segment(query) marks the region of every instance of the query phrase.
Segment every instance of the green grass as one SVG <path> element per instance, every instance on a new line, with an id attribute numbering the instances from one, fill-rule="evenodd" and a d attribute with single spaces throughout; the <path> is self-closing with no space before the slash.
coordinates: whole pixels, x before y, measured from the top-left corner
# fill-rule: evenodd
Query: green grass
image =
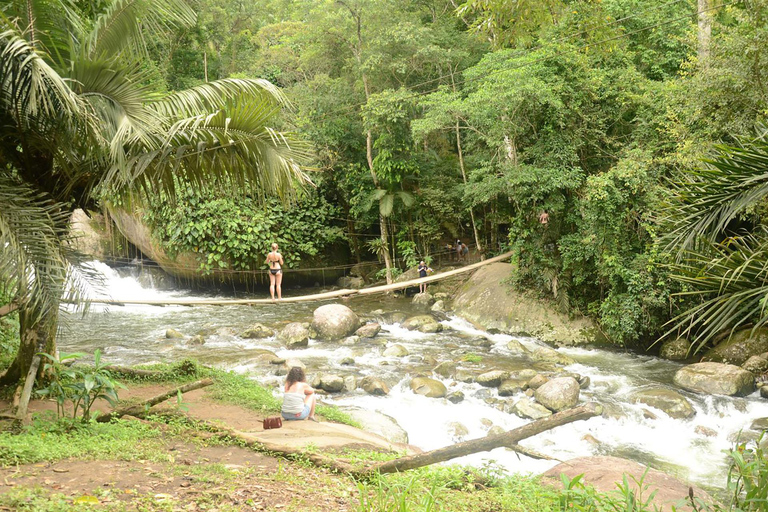
<path id="1" fill-rule="evenodd" d="M 461 358 L 463 362 L 478 363 L 482 362 L 482 356 L 475 354 L 466 354 Z"/>
<path id="2" fill-rule="evenodd" d="M 49 421 L 37 418 L 32 425 L 23 429 L 20 433 L 0 432 L 0 466 L 6 467 L 20 464 L 62 460 L 68 458 L 134 460 L 139 459 L 161 461 L 169 460 L 160 430 L 145 423 L 132 421 L 119 421 L 105 424 L 93 423 L 85 425 L 61 421 Z"/>

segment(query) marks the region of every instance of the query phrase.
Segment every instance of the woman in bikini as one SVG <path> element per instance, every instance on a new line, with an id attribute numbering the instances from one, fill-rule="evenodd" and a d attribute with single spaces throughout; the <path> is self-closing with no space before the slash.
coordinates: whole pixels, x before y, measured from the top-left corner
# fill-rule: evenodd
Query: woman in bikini
<path id="1" fill-rule="evenodd" d="M 278 251 L 278 243 L 271 243 L 272 252 L 268 253 L 266 261 L 269 266 L 270 278 L 270 292 L 272 300 L 275 301 L 275 287 L 277 291 L 278 300 L 281 300 L 281 285 L 283 276 L 282 269 L 284 263 L 282 255 Z"/>

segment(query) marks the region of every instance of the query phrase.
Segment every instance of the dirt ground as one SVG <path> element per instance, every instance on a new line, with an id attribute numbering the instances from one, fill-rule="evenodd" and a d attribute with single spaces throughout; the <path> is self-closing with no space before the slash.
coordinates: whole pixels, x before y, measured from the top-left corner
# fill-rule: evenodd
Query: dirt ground
<path id="1" fill-rule="evenodd" d="M 128 509 L 143 510 L 141 503 L 167 503 L 167 510 L 216 510 L 224 504 L 237 510 L 251 511 L 272 510 L 340 511 L 351 510 L 357 507 L 357 490 L 349 479 L 322 470 L 236 446 L 209 446 L 168 435 L 164 440 L 172 462 L 105 460 L 66 460 L 53 463 L 29 464 L 0 469 L 0 495 L 15 487 L 38 488 L 50 494 L 59 494 L 73 498 L 82 497 L 104 504 L 120 502 L 131 504 Z M 303 445 L 333 449 L 350 446 L 382 450 L 392 446 L 384 439 L 348 426 L 325 422 L 285 422 L 284 428 L 264 431 L 259 421 L 261 414 L 237 406 L 218 403 L 207 398 L 205 389 L 186 393 L 183 399 L 190 416 L 216 423 L 252 437 L 270 449 L 281 446 L 296 447 Z M 169 385 L 133 386 L 121 394 L 121 399 L 145 399 L 167 390 Z M 55 404 L 49 401 L 32 401 L 30 405 L 30 412 L 55 411 Z M 99 404 L 97 408 L 103 411 L 107 410 L 107 404 Z M 10 404 L 0 402 L 0 412 Z M 151 508 L 147 510 L 166 510 L 166 508 Z M 0 510 L 11 510 L 1 505 Z"/>

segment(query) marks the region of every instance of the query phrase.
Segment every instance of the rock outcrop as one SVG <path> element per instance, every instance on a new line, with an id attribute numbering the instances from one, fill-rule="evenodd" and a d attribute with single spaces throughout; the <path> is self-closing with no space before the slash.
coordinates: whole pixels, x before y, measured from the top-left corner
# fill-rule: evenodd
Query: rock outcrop
<path id="1" fill-rule="evenodd" d="M 247 339 L 257 339 L 266 338 L 270 337 L 274 335 L 274 331 L 260 323 L 257 323 L 252 326 L 240 334 L 240 337 Z"/>
<path id="2" fill-rule="evenodd" d="M 344 338 L 354 333 L 360 326 L 360 321 L 357 315 L 348 307 L 340 304 L 330 304 L 319 307 L 313 312 L 313 320 L 311 326 L 316 333 L 318 338 L 324 340 L 336 340 Z"/>
<path id="3" fill-rule="evenodd" d="M 595 341 L 598 331 L 591 320 L 585 318 L 573 320 L 558 312 L 549 304 L 515 291 L 507 282 L 515 267 L 507 263 L 493 263 L 478 269 L 474 274 L 460 289 L 453 303 L 453 309 L 459 315 L 487 329 L 494 329 L 511 334 L 521 334 L 534 336 L 546 342 L 569 345 Z"/>
<path id="4" fill-rule="evenodd" d="M 695 392 L 734 396 L 744 396 L 754 391 L 754 376 L 749 372 L 737 366 L 726 364 L 710 362 L 704 362 L 686 366 L 677 371 L 674 377 L 674 383 L 684 389 Z"/>
<path id="5" fill-rule="evenodd" d="M 660 357 L 677 361 L 681 361 L 687 359 L 689 356 L 689 352 L 692 344 L 685 338 L 676 338 L 676 339 L 665 341 L 662 345 L 660 351 Z"/>
<path id="6" fill-rule="evenodd" d="M 718 362 L 726 363 L 736 365 L 742 365 L 752 356 L 768 352 L 768 328 L 759 328 L 753 333 L 751 329 L 745 329 L 737 332 L 728 340 L 722 342 L 705 353 L 702 359 L 703 361 Z"/>

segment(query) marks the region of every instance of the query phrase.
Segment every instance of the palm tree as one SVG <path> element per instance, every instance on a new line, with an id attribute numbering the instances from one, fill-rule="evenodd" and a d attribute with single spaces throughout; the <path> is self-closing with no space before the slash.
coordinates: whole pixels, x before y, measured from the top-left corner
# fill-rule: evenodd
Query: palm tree
<path id="1" fill-rule="evenodd" d="M 675 198 L 670 209 L 671 230 L 666 240 L 668 249 L 677 257 L 672 267 L 673 277 L 683 284 L 684 291 L 678 295 L 694 299 L 695 304 L 670 321 L 671 328 L 668 334 L 677 333 L 694 338 L 696 352 L 720 334 L 752 325 L 756 329 L 768 323 L 768 232 L 763 211 L 768 191 L 768 141 L 761 138 L 739 147 L 719 147 L 716 156 L 703 168 L 689 173 L 690 179 L 675 186 Z"/>
<path id="2" fill-rule="evenodd" d="M 70 0 L 5 1 L 0 19 L 0 164 L 0 248 L 0 290 L 10 291 L 19 307 L 21 346 L 17 357 L 0 382 L 16 382 L 26 371 L 36 350 L 53 353 L 60 300 L 64 294 L 78 292 L 78 279 L 74 279 L 66 248 L 66 217 L 71 208 L 92 206 L 98 193 L 156 193 L 163 190 L 173 200 L 178 182 L 187 182 L 196 186 L 247 187 L 261 195 L 290 196 L 296 187 L 309 182 L 300 165 L 308 155 L 308 147 L 293 135 L 270 128 L 288 100 L 269 81 L 252 79 L 224 79 L 168 95 L 162 93 L 154 76 L 145 70 L 141 60 L 147 55 L 142 41 L 153 32 L 195 23 L 195 14 L 183 0 L 113 0 L 93 16 L 84 16 Z"/>

